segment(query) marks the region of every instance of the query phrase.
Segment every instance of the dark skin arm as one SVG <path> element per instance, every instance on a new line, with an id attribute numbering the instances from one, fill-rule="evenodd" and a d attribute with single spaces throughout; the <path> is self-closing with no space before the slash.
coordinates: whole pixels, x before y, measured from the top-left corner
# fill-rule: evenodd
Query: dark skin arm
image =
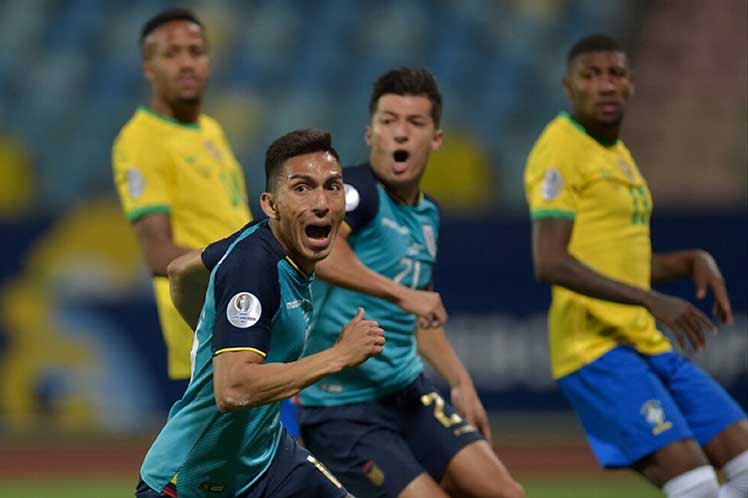
<path id="1" fill-rule="evenodd" d="M 688 341 L 696 350 L 705 346 L 704 329 L 708 329 L 714 333 L 717 329 L 705 314 L 685 300 L 657 292 L 636 287 L 604 276 L 569 254 L 568 249 L 574 222 L 554 217 L 533 221 L 533 261 L 536 278 L 551 285 L 561 286 L 581 294 L 600 299 L 619 303 L 643 306 L 659 321 L 668 327 L 674 334 L 681 348 L 685 348 Z M 672 266 L 668 271 L 668 265 L 675 263 L 671 260 L 656 255 L 653 259 L 653 271 L 656 263 L 656 276 L 661 278 L 667 275 L 678 276 Z M 714 282 L 716 277 L 710 272 L 710 277 L 698 276 L 706 282 Z M 696 279 L 696 273 L 690 274 Z"/>
<path id="2" fill-rule="evenodd" d="M 146 262 L 151 273 L 155 276 L 167 276 L 167 266 L 174 259 L 190 251 L 191 249 L 175 245 L 172 236 L 170 217 L 167 213 L 153 213 L 141 217 L 133 223 L 135 234 L 145 256 Z"/>
<path id="3" fill-rule="evenodd" d="M 652 284 L 686 276 L 692 278 L 696 291 L 696 297 L 699 301 L 705 298 L 710 288 L 714 295 L 713 315 L 719 318 L 722 323 L 732 324 L 734 320 L 729 297 L 723 277 L 715 260 L 708 252 L 697 249 L 653 254 L 652 263 L 651 280 Z"/>

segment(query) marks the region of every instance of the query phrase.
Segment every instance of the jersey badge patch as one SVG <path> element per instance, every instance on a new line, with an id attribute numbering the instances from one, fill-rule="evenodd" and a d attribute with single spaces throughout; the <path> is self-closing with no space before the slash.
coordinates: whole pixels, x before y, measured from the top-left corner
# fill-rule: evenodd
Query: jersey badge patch
<path id="1" fill-rule="evenodd" d="M 360 202 L 360 195 L 356 188 L 349 184 L 344 184 L 345 202 L 345 211 L 350 212 L 356 209 Z"/>
<path id="2" fill-rule="evenodd" d="M 223 162 L 223 158 L 221 153 L 217 146 L 213 142 L 209 140 L 205 140 L 203 143 L 206 149 L 210 155 L 214 157 L 217 162 L 221 163 Z"/>
<path id="3" fill-rule="evenodd" d="M 555 168 L 548 168 L 544 176 L 541 189 L 542 200 L 549 201 L 556 198 L 561 192 L 563 188 L 563 179 L 560 172 Z"/>
<path id="4" fill-rule="evenodd" d="M 145 188 L 145 178 L 142 172 L 134 167 L 127 170 L 127 178 L 128 188 L 129 194 L 132 199 L 136 199 L 142 196 L 144 192 Z"/>
<path id="5" fill-rule="evenodd" d="M 258 298 L 254 295 L 248 292 L 241 292 L 234 295 L 229 302 L 226 311 L 228 321 L 234 326 L 238 328 L 248 328 L 258 322 L 262 312 L 262 307 Z"/>
<path id="6" fill-rule="evenodd" d="M 633 181 L 634 177 L 633 172 L 631 168 L 625 159 L 621 157 L 620 156 L 617 160 L 618 165 L 626 177 L 629 181 Z"/>

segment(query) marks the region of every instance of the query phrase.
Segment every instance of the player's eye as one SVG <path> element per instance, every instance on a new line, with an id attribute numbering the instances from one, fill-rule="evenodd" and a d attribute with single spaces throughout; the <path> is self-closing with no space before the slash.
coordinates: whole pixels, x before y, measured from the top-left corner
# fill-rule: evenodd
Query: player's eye
<path id="1" fill-rule="evenodd" d="M 302 184 L 298 184 L 294 187 L 294 191 L 301 193 L 303 193 L 309 191 L 310 189 L 308 185 L 301 183 Z"/>
<path id="2" fill-rule="evenodd" d="M 336 181 L 328 185 L 328 188 L 329 190 L 337 192 L 337 191 L 341 191 L 343 188 L 341 183 Z"/>

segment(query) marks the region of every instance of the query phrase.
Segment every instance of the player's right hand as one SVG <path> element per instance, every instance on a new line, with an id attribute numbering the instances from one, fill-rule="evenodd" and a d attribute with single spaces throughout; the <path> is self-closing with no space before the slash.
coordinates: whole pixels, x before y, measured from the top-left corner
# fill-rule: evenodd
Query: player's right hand
<path id="1" fill-rule="evenodd" d="M 382 353 L 385 344 L 384 331 L 375 320 L 364 320 L 364 309 L 359 307 L 355 316 L 352 321 L 345 325 L 334 347 L 335 347 L 344 360 L 345 368 L 350 368 L 358 365 L 371 357 Z"/>
<path id="2" fill-rule="evenodd" d="M 694 350 L 699 350 L 706 346 L 705 330 L 709 330 L 712 334 L 716 334 L 716 327 L 702 311 L 683 299 L 651 291 L 647 304 L 647 308 L 657 320 L 669 328 L 675 336 L 682 350 L 686 350 L 686 342 L 690 343 Z"/>
<path id="3" fill-rule="evenodd" d="M 417 316 L 419 328 L 431 328 L 441 326 L 446 323 L 448 317 L 439 293 L 426 290 L 419 290 L 404 288 L 401 296 L 397 303 L 404 311 L 415 314 Z"/>

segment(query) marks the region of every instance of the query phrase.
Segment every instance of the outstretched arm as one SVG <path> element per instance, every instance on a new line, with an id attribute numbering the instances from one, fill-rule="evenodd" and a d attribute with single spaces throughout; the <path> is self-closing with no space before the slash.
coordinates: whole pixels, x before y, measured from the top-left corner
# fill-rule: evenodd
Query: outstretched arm
<path id="1" fill-rule="evenodd" d="M 171 298 L 177 310 L 190 327 L 195 331 L 204 301 L 210 275 L 201 258 L 201 251 L 193 250 L 173 260 L 168 266 L 168 273 Z"/>
<path id="2" fill-rule="evenodd" d="M 344 224 L 338 233 L 331 252 L 328 257 L 316 264 L 315 271 L 318 277 L 337 286 L 385 299 L 398 305 L 407 312 L 415 314 L 419 317 L 419 324 L 426 327 L 440 325 L 446 322 L 447 316 L 439 294 L 435 292 L 410 289 L 366 267 L 359 259 L 347 241 L 350 231 Z"/>
<path id="3" fill-rule="evenodd" d="M 455 407 L 468 422 L 476 427 L 490 443 L 492 436 L 490 427 L 485 410 L 477 394 L 470 375 L 453 349 L 442 327 L 428 329 L 418 329 L 416 333 L 418 352 L 439 374 L 450 386 L 451 401 Z"/>
<path id="4" fill-rule="evenodd" d="M 639 305 L 647 308 L 654 317 L 666 325 L 675 335 L 681 347 L 685 348 L 686 339 L 690 342 L 694 348 L 699 349 L 706 344 L 703 329 L 716 330 L 709 318 L 697 308 L 684 300 L 650 290 L 637 287 L 606 277 L 578 260 L 568 252 L 568 246 L 574 222 L 560 218 L 541 218 L 533 221 L 533 259 L 536 278 L 549 284 L 561 286 L 581 294 L 600 299 L 624 304 Z"/>
<path id="5" fill-rule="evenodd" d="M 285 363 L 263 363 L 264 357 L 253 351 L 229 351 L 216 354 L 213 359 L 215 398 L 220 412 L 237 411 L 291 397 L 321 378 L 358 365 L 370 357 L 380 354 L 384 346 L 384 332 L 376 322 L 364 319 L 364 310 L 360 307 L 355 317 L 343 329 L 336 344 L 330 348 L 296 361 Z"/>

